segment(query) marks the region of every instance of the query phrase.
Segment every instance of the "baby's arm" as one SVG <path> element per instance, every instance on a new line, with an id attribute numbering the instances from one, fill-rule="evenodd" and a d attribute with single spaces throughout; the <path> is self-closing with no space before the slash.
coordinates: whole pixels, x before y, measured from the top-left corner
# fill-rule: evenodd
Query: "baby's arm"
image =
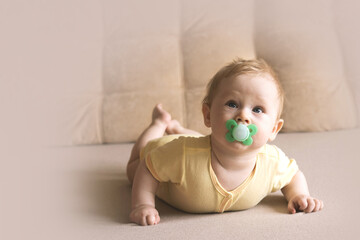
<path id="1" fill-rule="evenodd" d="M 132 210 L 130 214 L 130 219 L 131 221 L 143 226 L 150 225 L 154 225 L 160 223 L 160 218 L 158 212 L 155 208 L 155 193 L 157 189 L 159 183 L 152 175 L 149 171 L 146 166 L 145 161 L 141 161 L 135 175 L 132 191 Z"/>
<path id="2" fill-rule="evenodd" d="M 288 185 L 281 189 L 284 195 L 288 202 L 288 209 L 290 213 L 294 214 L 297 210 L 306 212 L 307 213 L 319 211 L 323 208 L 323 202 L 310 196 L 307 183 L 305 177 L 301 171 L 298 171 Z"/>

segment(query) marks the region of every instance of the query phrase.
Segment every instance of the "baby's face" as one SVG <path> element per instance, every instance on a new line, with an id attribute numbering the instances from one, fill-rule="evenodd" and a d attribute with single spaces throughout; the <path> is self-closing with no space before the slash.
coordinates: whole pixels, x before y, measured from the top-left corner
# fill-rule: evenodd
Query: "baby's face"
<path id="1" fill-rule="evenodd" d="M 259 76 L 255 75 L 241 75 L 232 79 L 228 79 L 220 84 L 215 95 L 211 106 L 207 115 L 205 109 L 204 116 L 206 125 L 212 128 L 212 141 L 215 141 L 225 147 L 232 146 L 243 149 L 248 148 L 254 149 L 261 147 L 269 141 L 274 139 L 277 133 L 282 126 L 282 120 L 278 120 L 277 116 L 279 109 L 279 100 L 277 87 L 270 75 Z M 226 120 L 233 119 L 246 125 L 253 124 L 257 126 L 258 130 L 257 134 L 252 137 L 254 141 L 252 145 L 246 146 L 239 142 L 230 143 L 226 141 L 225 136 L 228 131 L 226 128 Z"/>

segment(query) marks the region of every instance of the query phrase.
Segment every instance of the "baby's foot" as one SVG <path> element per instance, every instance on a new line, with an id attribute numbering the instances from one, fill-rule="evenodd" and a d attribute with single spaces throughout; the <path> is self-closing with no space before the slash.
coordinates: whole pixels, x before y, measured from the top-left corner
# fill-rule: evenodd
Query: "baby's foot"
<path id="1" fill-rule="evenodd" d="M 183 134 L 184 132 L 184 127 L 176 120 L 171 120 L 168 125 L 166 129 L 166 133 L 169 134 Z"/>
<path id="2" fill-rule="evenodd" d="M 188 129 L 184 127 L 176 120 L 171 120 L 168 125 L 166 129 L 166 133 L 169 134 L 188 134 L 198 136 L 196 135 L 201 136 L 202 134 L 196 131 L 189 129 Z"/>
<path id="3" fill-rule="evenodd" d="M 152 115 L 152 125 L 160 125 L 164 127 L 166 129 L 168 125 L 171 121 L 171 115 L 166 111 L 162 108 L 162 104 L 158 104 L 154 107 Z"/>

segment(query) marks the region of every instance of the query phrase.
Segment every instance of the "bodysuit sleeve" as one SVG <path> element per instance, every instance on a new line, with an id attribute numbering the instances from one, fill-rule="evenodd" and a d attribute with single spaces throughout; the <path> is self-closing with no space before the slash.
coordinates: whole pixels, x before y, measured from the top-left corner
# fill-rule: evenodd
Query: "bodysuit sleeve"
<path id="1" fill-rule="evenodd" d="M 283 151 L 282 151 L 278 148 L 274 146 L 275 149 L 277 153 L 277 161 L 274 162 L 272 185 L 272 189 L 271 192 L 274 192 L 281 189 L 290 183 L 292 179 L 295 175 L 299 169 L 297 164 L 295 160 L 293 159 L 288 158 Z"/>
<path id="2" fill-rule="evenodd" d="M 180 183 L 184 172 L 184 138 L 180 138 L 172 141 L 154 149 L 145 156 L 145 159 L 147 167 L 155 179 L 156 178 L 160 182 L 165 182 Z"/>

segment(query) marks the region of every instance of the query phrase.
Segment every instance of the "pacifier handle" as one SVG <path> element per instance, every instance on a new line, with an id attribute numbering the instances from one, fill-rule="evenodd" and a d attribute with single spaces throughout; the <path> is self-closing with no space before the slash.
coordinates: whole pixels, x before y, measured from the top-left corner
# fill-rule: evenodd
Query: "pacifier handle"
<path id="1" fill-rule="evenodd" d="M 256 125 L 252 124 L 251 124 L 247 126 L 241 123 L 237 124 L 236 120 L 231 119 L 226 122 L 226 127 L 229 131 L 226 135 L 225 137 L 227 141 L 231 142 L 238 141 L 248 146 L 252 144 L 253 142 L 252 136 L 256 134 L 258 129 L 257 129 Z"/>

